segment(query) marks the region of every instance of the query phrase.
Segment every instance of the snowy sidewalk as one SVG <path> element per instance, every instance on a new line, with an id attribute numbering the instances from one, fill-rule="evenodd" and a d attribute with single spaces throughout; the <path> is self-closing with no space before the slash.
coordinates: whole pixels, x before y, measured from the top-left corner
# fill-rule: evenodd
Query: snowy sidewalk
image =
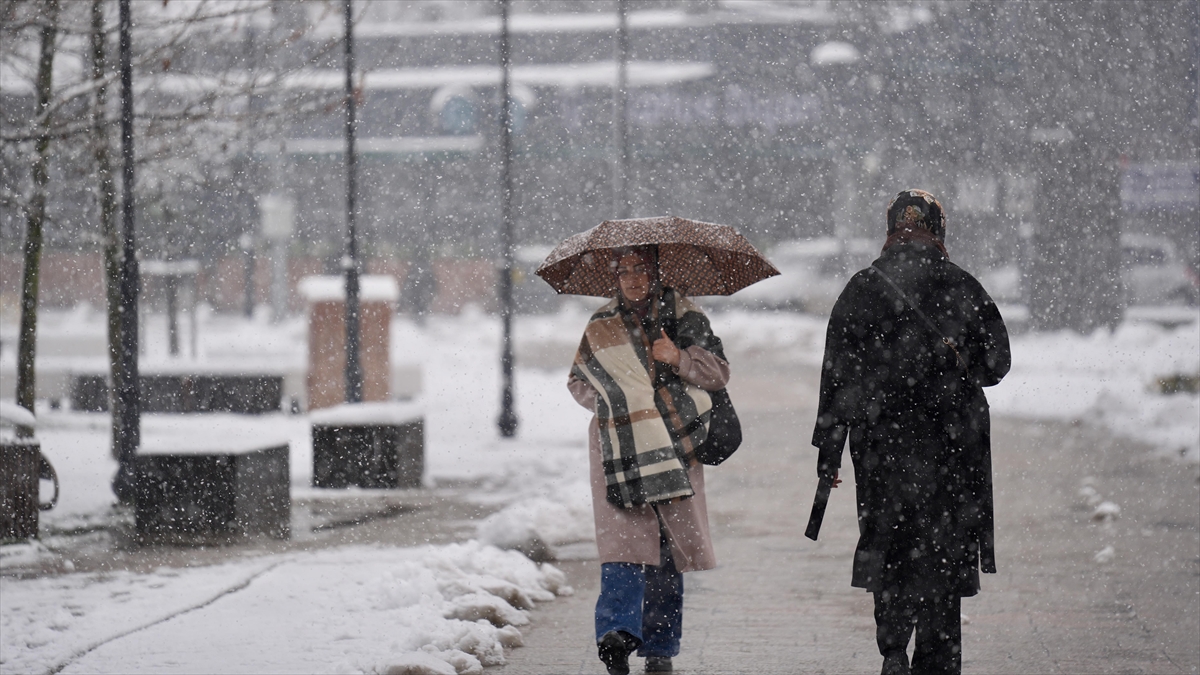
<path id="1" fill-rule="evenodd" d="M 993 420 L 999 575 L 984 575 L 981 595 L 963 601 L 964 673 L 1196 673 L 1200 666 L 1195 637 L 1200 633 L 1200 488 L 1195 467 L 1154 458 L 1145 446 L 1118 439 L 1100 429 L 1054 422 L 1037 423 L 1000 418 Z M 815 407 L 816 370 L 752 360 L 736 372 L 730 391 L 744 418 L 747 443 L 728 464 L 708 472 L 710 510 L 720 568 L 687 576 L 684 639 L 675 672 L 685 674 L 877 673 L 882 662 L 875 647 L 871 596 L 848 585 L 856 531 L 852 474 L 833 496 L 819 543 L 802 536 L 815 484 L 815 451 L 808 444 Z M 535 611 L 524 649 L 513 652 L 501 675 L 603 674 L 592 643 L 592 609 L 597 591 L 598 566 L 593 562 L 564 565 L 577 595 Z M 1099 499 L 1120 505 L 1120 518 L 1093 517 Z"/>

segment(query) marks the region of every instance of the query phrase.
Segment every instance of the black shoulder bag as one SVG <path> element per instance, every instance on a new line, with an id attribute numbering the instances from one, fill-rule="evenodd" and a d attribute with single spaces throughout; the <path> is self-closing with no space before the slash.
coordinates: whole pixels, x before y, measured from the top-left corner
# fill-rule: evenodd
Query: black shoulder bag
<path id="1" fill-rule="evenodd" d="M 719 465 L 731 456 L 738 448 L 742 441 L 742 433 L 739 419 L 726 388 L 710 392 L 712 404 L 708 434 L 706 440 L 695 449 L 695 455 L 700 462 L 707 465 Z"/>
<path id="2" fill-rule="evenodd" d="M 701 463 L 712 466 L 719 465 L 729 458 L 738 448 L 742 441 L 742 432 L 740 422 L 726 388 L 708 392 L 712 402 L 708 433 L 705 441 L 695 448 L 694 454 Z M 677 340 L 677 327 L 673 319 L 659 324 L 672 340 Z"/>

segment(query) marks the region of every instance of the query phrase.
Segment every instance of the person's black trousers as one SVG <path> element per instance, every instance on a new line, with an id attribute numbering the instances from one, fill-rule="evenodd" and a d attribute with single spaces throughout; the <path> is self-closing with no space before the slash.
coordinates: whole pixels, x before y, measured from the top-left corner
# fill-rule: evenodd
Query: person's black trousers
<path id="1" fill-rule="evenodd" d="M 885 660 L 885 673 L 890 663 L 907 663 L 906 649 L 915 627 L 916 641 L 910 672 L 914 675 L 959 675 L 961 671 L 961 596 L 947 593 L 920 595 L 908 593 L 901 589 L 899 593 L 885 592 L 874 592 L 878 647 Z"/>

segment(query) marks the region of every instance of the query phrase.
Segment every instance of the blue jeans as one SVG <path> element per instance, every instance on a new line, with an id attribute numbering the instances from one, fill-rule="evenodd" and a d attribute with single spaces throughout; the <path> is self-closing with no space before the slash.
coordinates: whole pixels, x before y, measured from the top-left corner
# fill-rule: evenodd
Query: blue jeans
<path id="1" fill-rule="evenodd" d="M 601 567 L 601 590 L 596 604 L 595 621 L 597 643 L 609 631 L 622 631 L 639 640 L 638 656 L 673 657 L 679 654 L 682 629 L 683 575 L 675 567 L 669 544 L 663 535 L 660 539 L 661 552 L 661 566 L 655 566 L 630 563 L 604 563 Z"/>

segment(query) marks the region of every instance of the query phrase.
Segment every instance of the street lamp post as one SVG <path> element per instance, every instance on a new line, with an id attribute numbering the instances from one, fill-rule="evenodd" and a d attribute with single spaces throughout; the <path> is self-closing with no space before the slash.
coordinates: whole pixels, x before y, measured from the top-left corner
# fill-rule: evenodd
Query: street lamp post
<path id="1" fill-rule="evenodd" d="M 255 284 L 255 273 L 256 263 L 254 235 L 250 232 L 245 232 L 238 238 L 238 244 L 243 254 L 244 270 L 244 284 L 243 311 L 246 318 L 253 318 L 256 291 Z"/>
<path id="2" fill-rule="evenodd" d="M 613 160 L 612 179 L 613 217 L 619 219 L 629 217 L 629 209 L 627 181 L 628 162 L 627 123 L 626 111 L 627 105 L 627 75 L 629 44 L 627 24 L 628 16 L 628 0 L 618 0 L 617 6 L 618 22 L 615 49 L 617 76 L 613 92 Z"/>
<path id="3" fill-rule="evenodd" d="M 114 374 L 113 414 L 116 421 L 113 441 L 119 465 L 112 488 L 121 502 L 132 503 L 135 499 L 136 477 L 134 463 L 140 440 L 140 401 L 138 355 L 138 318 L 139 270 L 136 255 L 134 186 L 135 180 L 132 71 L 131 60 L 131 13 L 130 0 L 119 0 L 119 60 L 121 87 L 122 193 L 123 235 L 119 282 L 120 322 L 120 349 Z"/>
<path id="4" fill-rule="evenodd" d="M 503 379 L 501 409 L 498 425 L 502 437 L 511 437 L 515 435 L 518 423 L 514 410 L 513 391 L 513 370 L 514 362 L 511 337 L 513 310 L 512 283 L 513 267 L 512 177 L 511 166 L 512 144 L 511 139 L 512 127 L 510 79 L 509 0 L 500 0 L 501 24 L 499 51 L 501 71 L 500 112 L 500 127 L 502 190 L 502 218 L 501 241 L 502 267 L 499 278 L 500 309 L 502 324 L 502 344 L 501 367 Z"/>
<path id="5" fill-rule="evenodd" d="M 353 0 L 344 0 L 345 60 L 346 138 L 347 195 L 346 200 L 346 233 L 342 266 L 345 278 L 346 303 L 345 307 L 346 401 L 350 403 L 362 402 L 362 372 L 360 358 L 360 328 L 359 275 L 356 233 L 356 179 L 357 161 L 355 144 L 356 126 L 356 101 L 353 79 L 354 63 L 353 40 Z"/>

